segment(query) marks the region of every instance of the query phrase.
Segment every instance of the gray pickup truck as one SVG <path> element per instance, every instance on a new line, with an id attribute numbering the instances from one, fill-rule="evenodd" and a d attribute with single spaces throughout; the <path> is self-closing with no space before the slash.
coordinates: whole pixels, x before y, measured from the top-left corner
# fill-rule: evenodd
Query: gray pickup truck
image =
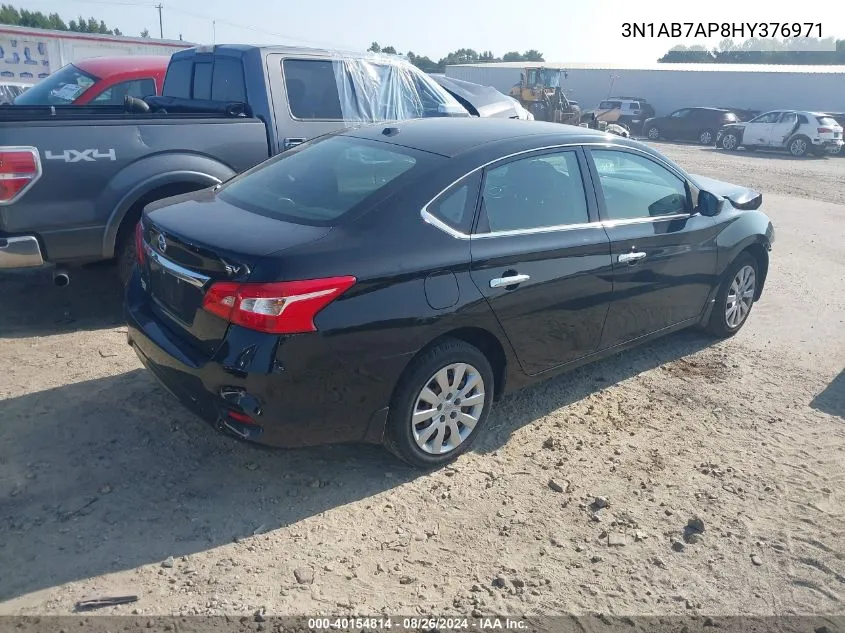
<path id="1" fill-rule="evenodd" d="M 126 102 L 126 107 L 54 107 L 0 106 L 0 275 L 47 272 L 59 286 L 70 282 L 66 266 L 116 258 L 120 277 L 127 279 L 134 261 L 134 226 L 144 206 L 164 198 L 217 185 L 277 153 L 315 137 L 358 123 L 436 116 L 475 116 L 448 90 L 404 60 L 395 57 L 300 48 L 222 45 L 182 50 L 171 57 L 161 96 Z"/>

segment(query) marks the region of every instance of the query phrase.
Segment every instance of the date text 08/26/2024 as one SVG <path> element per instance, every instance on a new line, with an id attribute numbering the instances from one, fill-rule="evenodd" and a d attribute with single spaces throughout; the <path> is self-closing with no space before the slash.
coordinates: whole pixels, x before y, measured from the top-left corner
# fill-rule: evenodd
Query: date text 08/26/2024
<path id="1" fill-rule="evenodd" d="M 732 38 L 808 38 L 813 37 L 822 38 L 822 24 L 810 22 L 766 22 L 754 23 L 742 22 L 738 23 L 722 22 L 670 22 L 662 23 L 644 22 L 638 23 L 624 22 L 622 26 L 622 36 L 626 38 L 694 38 L 698 37 L 705 38 L 715 37 Z"/>

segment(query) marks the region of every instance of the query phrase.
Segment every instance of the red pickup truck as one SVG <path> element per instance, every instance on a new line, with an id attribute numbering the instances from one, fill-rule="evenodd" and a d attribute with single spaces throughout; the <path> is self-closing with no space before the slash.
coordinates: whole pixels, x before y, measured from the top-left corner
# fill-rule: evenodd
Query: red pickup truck
<path id="1" fill-rule="evenodd" d="M 13 100 L 15 105 L 123 105 L 126 96 L 141 98 L 161 94 L 164 79 L 169 61 L 169 56 L 119 56 L 115 57 L 96 57 L 68 64 L 39 82 Z"/>

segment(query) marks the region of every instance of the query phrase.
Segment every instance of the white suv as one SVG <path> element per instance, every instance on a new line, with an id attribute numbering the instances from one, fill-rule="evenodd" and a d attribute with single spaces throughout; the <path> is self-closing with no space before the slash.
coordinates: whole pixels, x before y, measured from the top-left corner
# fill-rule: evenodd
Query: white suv
<path id="1" fill-rule="evenodd" d="M 734 151 L 741 146 L 750 150 L 762 148 L 788 150 L 793 156 L 800 157 L 812 153 L 819 155 L 839 152 L 843 144 L 843 128 L 832 118 L 823 113 L 805 111 L 779 110 L 764 113 L 746 122 L 738 122 L 725 125 L 718 132 L 715 146 Z"/>

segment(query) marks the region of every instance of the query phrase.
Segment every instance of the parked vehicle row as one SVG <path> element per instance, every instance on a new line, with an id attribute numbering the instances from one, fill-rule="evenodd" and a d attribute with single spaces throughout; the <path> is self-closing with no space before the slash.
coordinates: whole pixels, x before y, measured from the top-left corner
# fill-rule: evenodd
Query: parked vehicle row
<path id="1" fill-rule="evenodd" d="M 128 56 L 117 73 L 114 60 L 90 60 L 65 67 L 18 99 L 19 106 L 0 108 L 0 272 L 56 272 L 55 268 L 117 257 L 121 278 L 127 281 L 135 255 L 133 229 L 144 206 L 156 200 L 220 184 L 271 156 L 317 136 L 360 122 L 428 117 L 510 116 L 530 118 L 523 108 L 502 93 L 503 107 L 496 107 L 487 90 L 474 113 L 462 106 L 478 96 L 452 81 L 446 88 L 402 59 L 304 48 L 221 45 L 183 50 L 170 57 L 163 80 L 145 60 Z M 131 94 L 162 93 L 144 100 L 129 99 L 129 112 L 122 106 L 102 106 L 146 82 L 149 86 Z M 66 284 L 68 275 L 58 274 L 56 283 Z M 109 77 L 108 85 L 98 85 L 98 77 Z M 150 72 L 150 79 L 127 75 Z"/>
<path id="2" fill-rule="evenodd" d="M 843 138 L 841 120 L 837 121 L 836 115 L 820 112 L 777 110 L 766 112 L 744 121 L 735 109 L 708 107 L 681 108 L 666 116 L 649 118 L 644 122 L 643 135 L 650 140 L 671 140 L 692 141 L 704 145 L 720 147 L 730 151 L 743 147 L 748 150 L 767 149 L 784 150 L 797 157 L 813 154 L 820 155 L 841 153 Z"/>
<path id="3" fill-rule="evenodd" d="M 218 429 L 242 439 L 277 446 L 349 442 L 381 443 L 413 467 L 440 467 L 468 449 L 483 430 L 494 401 L 507 392 L 669 332 L 700 325 L 716 337 L 729 337 L 741 329 L 764 288 L 775 231 L 760 209 L 762 195 L 743 187 L 689 174 L 657 151 L 639 142 L 588 129 L 535 121 L 443 117 L 367 125 L 308 141 L 216 186 L 147 205 L 136 231 L 137 259 L 126 294 L 127 337 L 142 363 L 191 410 Z"/>
<path id="4" fill-rule="evenodd" d="M 720 129 L 716 139 L 716 146 L 731 151 L 743 147 L 749 150 L 764 149 L 786 150 L 795 157 L 802 157 L 811 154 L 819 155 L 839 153 L 843 145 L 843 128 L 834 118 L 824 113 L 817 112 L 786 110 L 775 110 L 761 115 L 747 122 L 737 122 L 726 125 Z"/>
<path id="5" fill-rule="evenodd" d="M 126 97 L 142 98 L 153 95 L 160 95 L 170 58 L 166 56 L 127 56 L 114 57 L 97 57 L 68 64 L 39 82 L 14 100 L 14 105 L 24 106 L 85 105 L 104 105 L 123 106 Z"/>

